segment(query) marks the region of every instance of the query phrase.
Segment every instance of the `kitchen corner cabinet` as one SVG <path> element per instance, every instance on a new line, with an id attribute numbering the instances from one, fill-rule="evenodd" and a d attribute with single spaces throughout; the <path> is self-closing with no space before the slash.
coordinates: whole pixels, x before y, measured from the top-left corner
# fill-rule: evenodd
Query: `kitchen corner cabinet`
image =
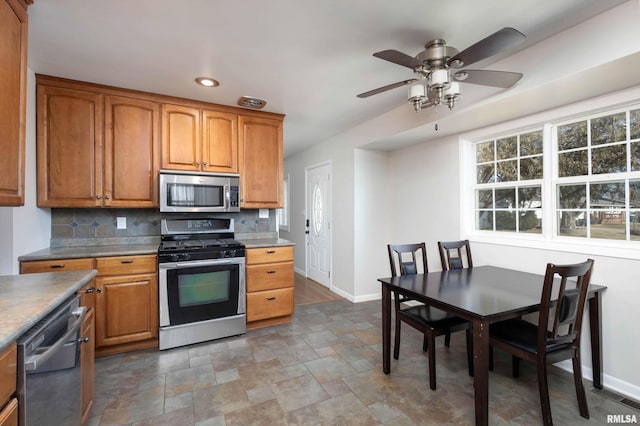
<path id="1" fill-rule="evenodd" d="M 242 208 L 283 208 L 283 120 L 250 116 L 240 116 L 238 128 L 241 195 L 240 204 Z"/>
<path id="2" fill-rule="evenodd" d="M 0 179 L 0 206 L 20 206 L 24 204 L 25 133 L 26 117 L 27 40 L 28 36 L 28 18 L 25 1 L 13 0 L 0 0 L 0 65 L 0 132 Z"/>
<path id="3" fill-rule="evenodd" d="M 34 261 L 20 262 L 21 273 L 47 272 L 86 269 L 98 269 L 98 274 L 94 280 L 94 292 L 81 292 L 83 303 L 89 305 L 92 294 L 95 302 L 95 354 L 104 355 L 151 347 L 158 347 L 158 291 L 157 254 L 147 255 L 122 256 Z"/>
<path id="4" fill-rule="evenodd" d="M 246 288 L 247 292 L 246 301 L 247 329 L 250 329 L 291 322 L 291 316 L 294 311 L 294 291 L 293 246 L 278 246 L 276 247 L 254 248 L 246 248 Z"/>
<path id="5" fill-rule="evenodd" d="M 232 113 L 171 104 L 162 104 L 162 121 L 163 125 L 162 140 L 162 168 L 173 170 L 213 172 L 238 174 L 238 159 L 237 114 Z"/>
<path id="6" fill-rule="evenodd" d="M 91 84 L 79 83 L 37 75 L 36 79 L 37 85 L 37 141 L 38 207 L 154 207 L 158 206 L 157 179 L 159 167 L 159 104 L 152 102 L 99 90 Z"/>

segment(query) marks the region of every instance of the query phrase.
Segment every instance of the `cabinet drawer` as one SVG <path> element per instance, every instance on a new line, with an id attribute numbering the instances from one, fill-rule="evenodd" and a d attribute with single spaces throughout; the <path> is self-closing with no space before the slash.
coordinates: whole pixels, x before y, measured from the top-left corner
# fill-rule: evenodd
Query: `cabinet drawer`
<path id="1" fill-rule="evenodd" d="M 275 262 L 293 261 L 294 257 L 293 252 L 293 246 L 280 246 L 276 247 L 254 248 L 246 249 L 246 262 L 248 265 Z"/>
<path id="2" fill-rule="evenodd" d="M 75 258 L 73 259 L 64 259 L 41 261 L 29 261 L 20 263 L 20 272 L 24 274 L 29 273 L 55 272 L 60 271 L 95 269 L 95 263 L 93 258 Z"/>
<path id="3" fill-rule="evenodd" d="M 111 275 L 124 275 L 146 273 L 155 273 L 157 266 L 157 255 L 143 255 L 141 256 L 130 256 L 108 257 L 96 258 L 96 269 L 98 269 L 100 276 Z"/>
<path id="4" fill-rule="evenodd" d="M 246 272 L 247 292 L 253 292 L 280 288 L 291 287 L 294 285 L 293 262 L 278 263 L 259 265 L 250 265 L 246 267 Z"/>
<path id="5" fill-rule="evenodd" d="M 7 405 L 5 408 L 0 411 L 0 426 L 18 426 L 18 403 L 16 398 L 13 398 Z"/>
<path id="6" fill-rule="evenodd" d="M 17 350 L 15 342 L 0 353 L 0 408 L 6 403 L 16 390 L 17 364 Z"/>
<path id="7" fill-rule="evenodd" d="M 247 294 L 247 322 L 255 321 L 270 318 L 275 318 L 280 316 L 291 315 L 294 311 L 294 292 L 292 288 L 279 289 L 256 292 Z"/>

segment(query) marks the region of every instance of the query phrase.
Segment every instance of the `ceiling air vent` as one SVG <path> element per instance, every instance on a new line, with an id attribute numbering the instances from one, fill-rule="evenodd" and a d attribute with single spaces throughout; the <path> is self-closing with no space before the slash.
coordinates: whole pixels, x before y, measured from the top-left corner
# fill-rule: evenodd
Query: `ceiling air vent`
<path id="1" fill-rule="evenodd" d="M 243 96 L 238 99 L 238 105 L 242 106 L 243 107 L 255 109 L 261 109 L 266 105 L 267 101 L 259 98 L 247 96 Z"/>

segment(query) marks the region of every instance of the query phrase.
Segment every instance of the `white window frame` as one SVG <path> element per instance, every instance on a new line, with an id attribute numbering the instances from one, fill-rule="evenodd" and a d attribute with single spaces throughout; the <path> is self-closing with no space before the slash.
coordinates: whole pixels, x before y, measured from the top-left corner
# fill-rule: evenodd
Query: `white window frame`
<path id="1" fill-rule="evenodd" d="M 277 210 L 278 224 L 279 231 L 290 232 L 290 205 L 289 201 L 290 187 L 290 177 L 288 173 L 283 179 L 283 208 Z"/>
<path id="2" fill-rule="evenodd" d="M 461 237 L 477 242 L 543 249 L 640 260 L 640 242 L 561 236 L 554 236 L 557 225 L 555 195 L 555 187 L 557 183 L 557 149 L 553 129 L 555 125 L 604 114 L 622 109 L 640 105 L 640 87 L 627 90 L 577 103 L 466 133 L 459 137 L 460 193 L 460 221 Z M 542 187 L 543 210 L 542 215 L 542 234 L 513 233 L 501 231 L 475 231 L 475 147 L 475 143 L 524 132 L 537 127 L 543 127 L 544 139 L 543 172 L 545 176 Z"/>

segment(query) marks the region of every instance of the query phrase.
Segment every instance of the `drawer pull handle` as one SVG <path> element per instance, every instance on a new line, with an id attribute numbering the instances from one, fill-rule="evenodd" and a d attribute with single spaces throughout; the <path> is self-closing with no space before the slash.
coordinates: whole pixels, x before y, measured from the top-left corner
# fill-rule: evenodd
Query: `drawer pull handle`
<path id="1" fill-rule="evenodd" d="M 270 297 L 267 297 L 266 300 L 271 301 L 276 299 L 276 297 L 272 297 L 274 296 Z"/>
<path id="2" fill-rule="evenodd" d="M 275 250 L 267 250 L 268 255 L 269 254 L 272 254 L 276 252 Z"/>
<path id="3" fill-rule="evenodd" d="M 272 274 L 276 273 L 276 270 L 269 270 L 268 269 L 267 274 Z"/>
<path id="4" fill-rule="evenodd" d="M 122 260 L 121 263 L 124 264 L 130 264 L 134 262 L 134 260 L 132 259 L 128 259 L 130 260 Z"/>
<path id="5" fill-rule="evenodd" d="M 50 268 L 55 269 L 64 268 L 65 266 L 65 264 L 53 264 L 55 265 L 50 265 Z"/>

